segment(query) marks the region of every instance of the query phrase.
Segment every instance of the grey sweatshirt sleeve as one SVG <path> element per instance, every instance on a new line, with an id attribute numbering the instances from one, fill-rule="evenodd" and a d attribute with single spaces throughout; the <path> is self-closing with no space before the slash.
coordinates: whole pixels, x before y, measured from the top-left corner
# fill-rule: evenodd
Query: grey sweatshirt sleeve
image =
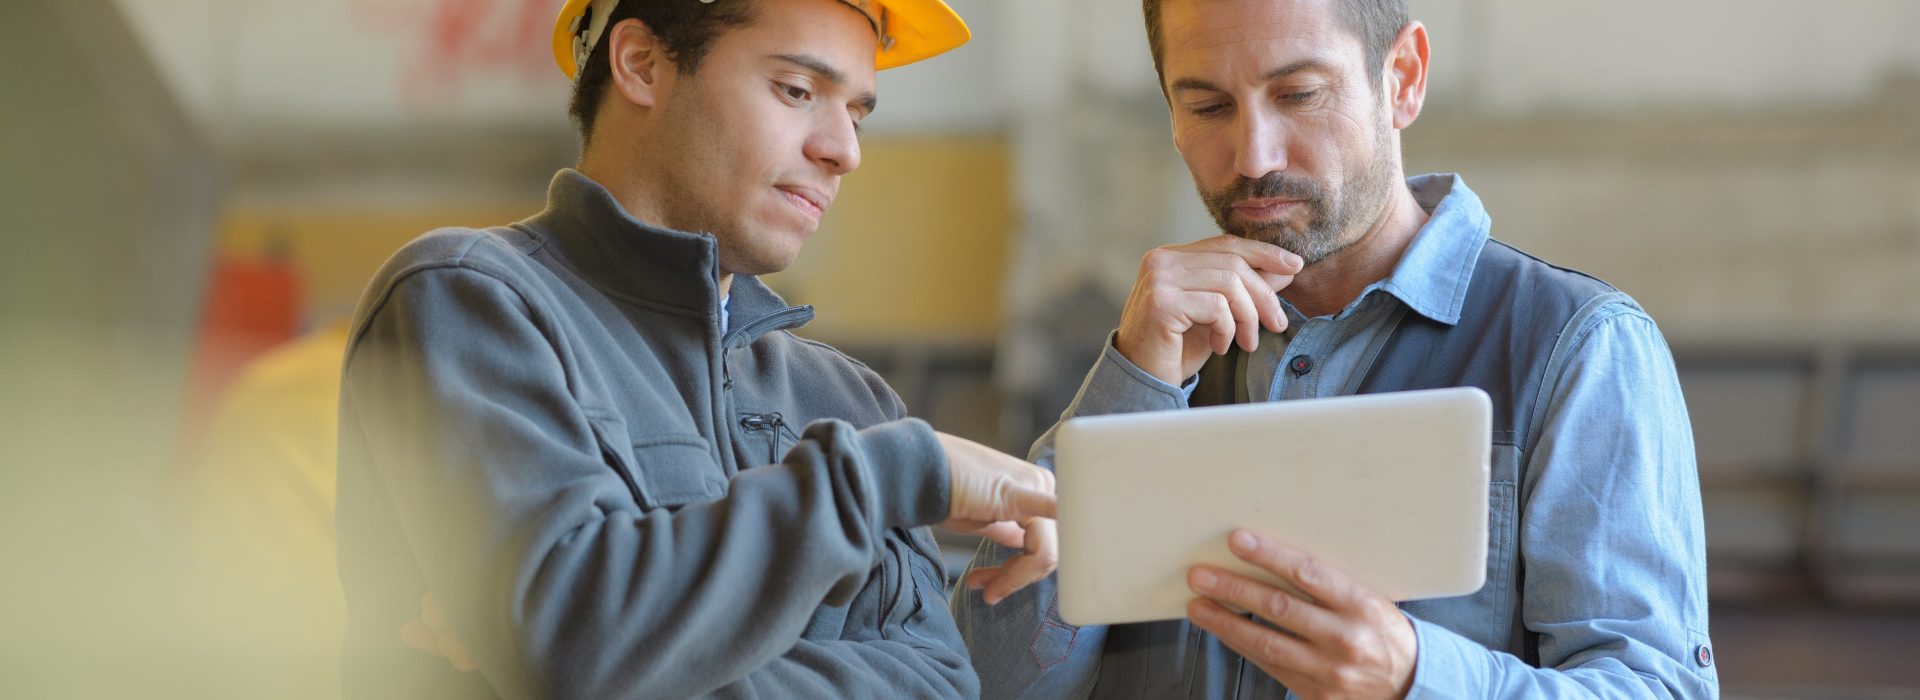
<path id="1" fill-rule="evenodd" d="M 1107 630 L 1101 626 L 1074 627 L 1059 618 L 1057 577 L 1049 576 L 989 607 L 980 592 L 956 586 L 951 604 L 978 673 L 984 698 L 1086 698 L 1097 678 Z M 1186 408 L 1191 388 L 1174 387 L 1141 370 L 1118 352 L 1111 333 L 1102 355 L 1090 371 L 1076 397 L 1057 422 L 1034 445 L 1029 459 L 1049 469 L 1053 469 L 1054 441 L 1060 424 L 1072 417 Z M 997 566 L 1018 552 L 984 539 L 968 569 Z"/>
<path id="2" fill-rule="evenodd" d="M 869 582 L 847 605 L 843 634 L 848 641 L 819 642 L 805 639 L 789 653 L 717 695 L 725 697 L 766 697 L 913 698 L 978 697 L 980 685 L 945 599 L 948 585 L 938 545 L 929 527 L 898 527 L 888 530 L 884 544 L 887 551 Z M 906 407 L 878 375 L 860 364 L 860 375 L 884 415 L 894 420 L 906 418 Z"/>
<path id="3" fill-rule="evenodd" d="M 861 589 L 885 552 L 886 530 L 941 521 L 947 510 L 947 465 L 930 428 L 915 419 L 858 429 L 837 420 L 814 424 L 781 463 L 740 473 L 722 500 L 679 508 L 642 509 L 622 477 L 609 465 L 590 420 L 572 394 L 552 330 L 524 297 L 496 277 L 470 267 L 443 267 L 408 273 L 369 311 L 349 351 L 343 384 L 342 479 L 357 468 L 385 494 L 397 513 L 397 530 L 386 535 L 403 540 L 424 583 L 443 603 L 448 617 L 490 686 L 503 697 L 682 697 L 707 693 L 785 668 L 834 666 L 848 682 L 881 682 L 875 648 L 798 642 L 806 623 L 820 603 L 846 602 Z M 369 572 L 350 572 L 342 565 L 350 599 Z M 360 455 L 365 465 L 348 465 L 346 455 Z"/>

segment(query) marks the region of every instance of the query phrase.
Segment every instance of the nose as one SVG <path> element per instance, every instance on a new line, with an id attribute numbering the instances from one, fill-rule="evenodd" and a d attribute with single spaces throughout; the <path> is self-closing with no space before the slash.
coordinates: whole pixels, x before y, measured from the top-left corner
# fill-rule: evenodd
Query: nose
<path id="1" fill-rule="evenodd" d="M 1288 164 L 1286 153 L 1286 135 L 1279 118 L 1254 109 L 1246 109 L 1239 112 L 1236 133 L 1238 141 L 1235 146 L 1235 167 L 1238 175 L 1251 179 L 1258 179 L 1268 174 L 1285 170 Z"/>
<path id="2" fill-rule="evenodd" d="M 823 125 L 807 140 L 803 148 L 804 154 L 809 160 L 821 164 L 831 175 L 838 176 L 847 174 L 858 168 L 862 156 L 857 133 L 850 118 L 833 119 L 833 124 Z"/>

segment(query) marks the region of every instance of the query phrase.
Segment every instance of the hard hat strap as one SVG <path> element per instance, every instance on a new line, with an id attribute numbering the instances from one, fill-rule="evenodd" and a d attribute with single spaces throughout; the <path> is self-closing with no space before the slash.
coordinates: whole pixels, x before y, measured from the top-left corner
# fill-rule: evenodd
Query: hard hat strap
<path id="1" fill-rule="evenodd" d="M 620 0 L 593 0 L 582 15 L 573 19 L 571 31 L 574 37 L 573 50 L 576 76 L 584 73 L 592 52 L 605 31 L 609 17 Z M 713 0 L 701 0 L 708 3 Z"/>

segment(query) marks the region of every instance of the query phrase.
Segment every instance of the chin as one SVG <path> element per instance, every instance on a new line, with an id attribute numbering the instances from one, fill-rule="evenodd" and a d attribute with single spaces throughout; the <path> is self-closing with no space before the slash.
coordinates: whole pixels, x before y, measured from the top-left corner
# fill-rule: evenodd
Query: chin
<path id="1" fill-rule="evenodd" d="M 797 245 L 792 246 L 764 245 L 737 251 L 738 264 L 728 266 L 739 274 L 755 276 L 777 273 L 787 269 L 797 260 L 801 248 Z"/>

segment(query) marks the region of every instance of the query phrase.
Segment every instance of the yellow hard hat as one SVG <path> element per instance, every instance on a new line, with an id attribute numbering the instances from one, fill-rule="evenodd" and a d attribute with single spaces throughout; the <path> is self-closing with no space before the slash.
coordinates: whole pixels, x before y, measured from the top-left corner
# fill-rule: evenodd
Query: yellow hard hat
<path id="1" fill-rule="evenodd" d="M 960 16 L 942 0 L 838 0 L 859 10 L 873 22 L 880 35 L 880 46 L 876 56 L 876 69 L 887 69 L 923 60 L 960 46 L 970 39 L 970 31 Z M 557 16 L 552 39 L 552 49 L 556 63 L 570 79 L 577 78 L 579 65 L 585 62 L 604 31 L 607 19 L 620 0 L 567 0 Z M 712 3 L 717 0 L 644 0 L 652 1 Z"/>

